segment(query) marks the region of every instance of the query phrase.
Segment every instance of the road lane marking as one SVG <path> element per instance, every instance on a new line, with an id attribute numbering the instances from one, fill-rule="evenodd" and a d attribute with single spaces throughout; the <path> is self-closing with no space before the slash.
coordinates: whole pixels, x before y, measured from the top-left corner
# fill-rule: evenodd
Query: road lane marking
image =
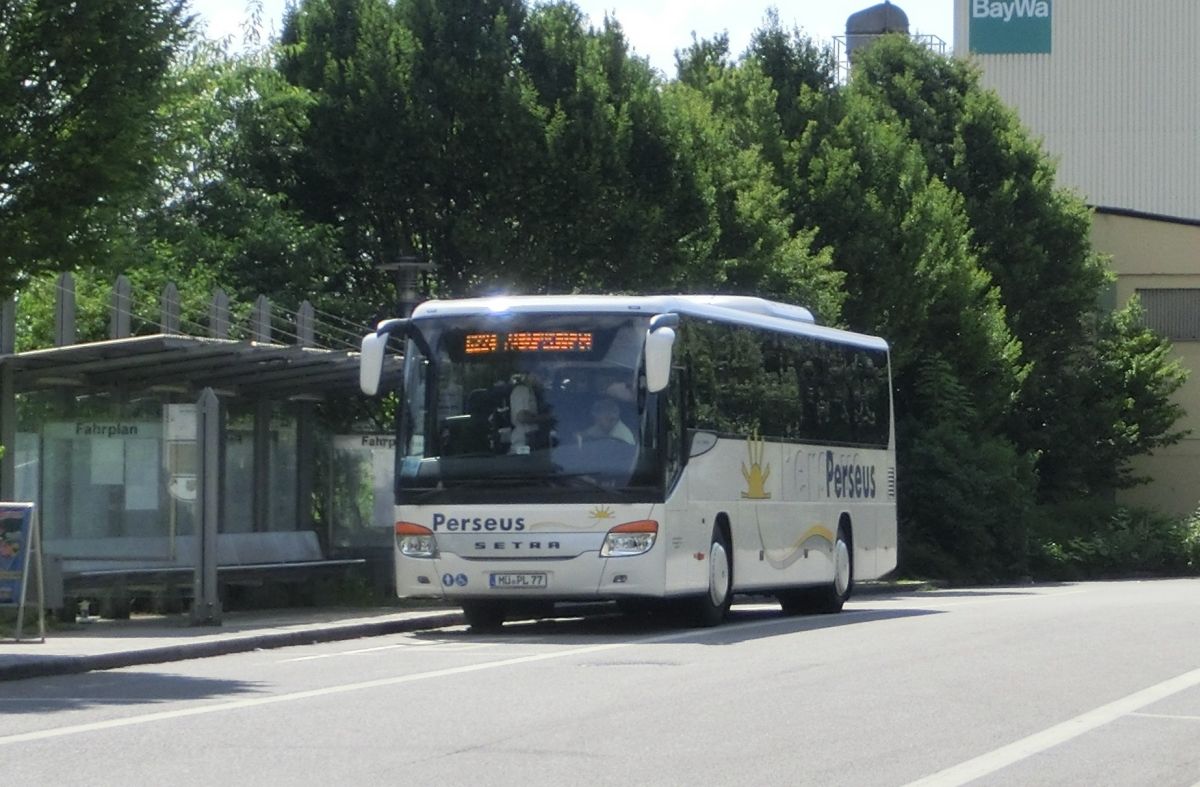
<path id="1" fill-rule="evenodd" d="M 1154 718 L 1175 720 L 1200 721 L 1200 715 L 1165 714 L 1145 713 L 1139 712 L 1130 714 L 1132 716 L 1147 718 Z"/>
<path id="2" fill-rule="evenodd" d="M 713 634 L 731 633 L 796 623 L 795 618 L 781 618 L 730 625 L 706 630 L 688 630 L 630 641 L 580 647 L 548 653 L 536 654 L 393 677 L 263 697 L 256 697 L 94 722 L 1 736 L 0 746 L 65 737 L 73 735 L 190 717 L 329 696 L 356 691 L 401 685 L 420 681 L 466 674 L 494 669 L 623 649 L 641 645 L 675 641 Z M 846 611 L 841 617 L 858 617 L 866 612 Z"/>
<path id="3" fill-rule="evenodd" d="M 1200 685 L 1200 669 L 1196 669 L 1134 693 L 1000 748 L 910 783 L 907 787 L 949 787 L 966 784 L 1092 731 L 1120 717 L 1132 714 L 1140 709 L 1178 693 Z"/>

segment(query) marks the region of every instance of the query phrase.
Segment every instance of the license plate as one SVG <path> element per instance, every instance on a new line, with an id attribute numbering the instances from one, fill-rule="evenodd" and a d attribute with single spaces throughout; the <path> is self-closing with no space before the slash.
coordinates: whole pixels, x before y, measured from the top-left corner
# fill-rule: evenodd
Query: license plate
<path id="1" fill-rule="evenodd" d="M 490 587 L 498 589 L 544 589 L 548 586 L 547 573 L 490 573 Z"/>

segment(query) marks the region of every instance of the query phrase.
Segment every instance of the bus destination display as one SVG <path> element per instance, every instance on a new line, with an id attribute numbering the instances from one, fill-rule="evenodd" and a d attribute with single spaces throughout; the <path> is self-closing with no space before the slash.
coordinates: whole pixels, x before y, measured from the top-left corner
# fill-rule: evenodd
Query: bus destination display
<path id="1" fill-rule="evenodd" d="M 491 333 L 478 333 L 466 334 L 464 338 L 464 352 L 468 355 L 479 355 L 500 352 L 574 352 L 585 353 L 593 350 L 594 342 L 593 332 L 567 331 L 529 331 L 503 334 Z"/>

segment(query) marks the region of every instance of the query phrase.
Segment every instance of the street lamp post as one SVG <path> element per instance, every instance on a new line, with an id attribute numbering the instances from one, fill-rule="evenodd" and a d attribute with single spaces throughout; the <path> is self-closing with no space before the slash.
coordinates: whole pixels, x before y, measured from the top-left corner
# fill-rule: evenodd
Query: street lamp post
<path id="1" fill-rule="evenodd" d="M 433 263 L 416 256 L 401 256 L 396 261 L 383 263 L 377 266 L 379 270 L 393 272 L 397 296 L 399 316 L 408 317 L 418 301 L 417 284 L 421 273 L 430 271 L 435 267 Z"/>

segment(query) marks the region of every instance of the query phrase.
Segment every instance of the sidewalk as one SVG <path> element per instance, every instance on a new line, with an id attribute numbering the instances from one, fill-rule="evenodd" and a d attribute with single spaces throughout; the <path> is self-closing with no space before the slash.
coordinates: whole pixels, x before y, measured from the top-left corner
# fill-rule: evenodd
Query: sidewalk
<path id="1" fill-rule="evenodd" d="M 256 650 L 374 636 L 460 624 L 463 618 L 457 608 L 425 608 L 408 610 L 382 609 L 307 609 L 226 613 L 221 626 L 190 626 L 186 616 L 160 616 L 64 625 L 48 631 L 45 642 L 32 641 L 12 642 L 13 624 L 8 623 L 0 635 L 0 681 L 66 674 L 182 660 Z"/>
<path id="2" fill-rule="evenodd" d="M 89 623 L 64 624 L 48 630 L 45 642 L 32 641 L 12 642 L 13 625 L 9 622 L 0 632 L 0 681 L 84 672 L 182 660 L 256 650 L 359 638 L 463 624 L 463 618 L 457 606 L 404 609 L 296 609 L 225 613 L 221 626 L 190 626 L 186 615 L 136 617 L 129 620 L 99 620 Z M 931 589 L 924 583 L 882 581 L 856 584 L 855 597 Z"/>

